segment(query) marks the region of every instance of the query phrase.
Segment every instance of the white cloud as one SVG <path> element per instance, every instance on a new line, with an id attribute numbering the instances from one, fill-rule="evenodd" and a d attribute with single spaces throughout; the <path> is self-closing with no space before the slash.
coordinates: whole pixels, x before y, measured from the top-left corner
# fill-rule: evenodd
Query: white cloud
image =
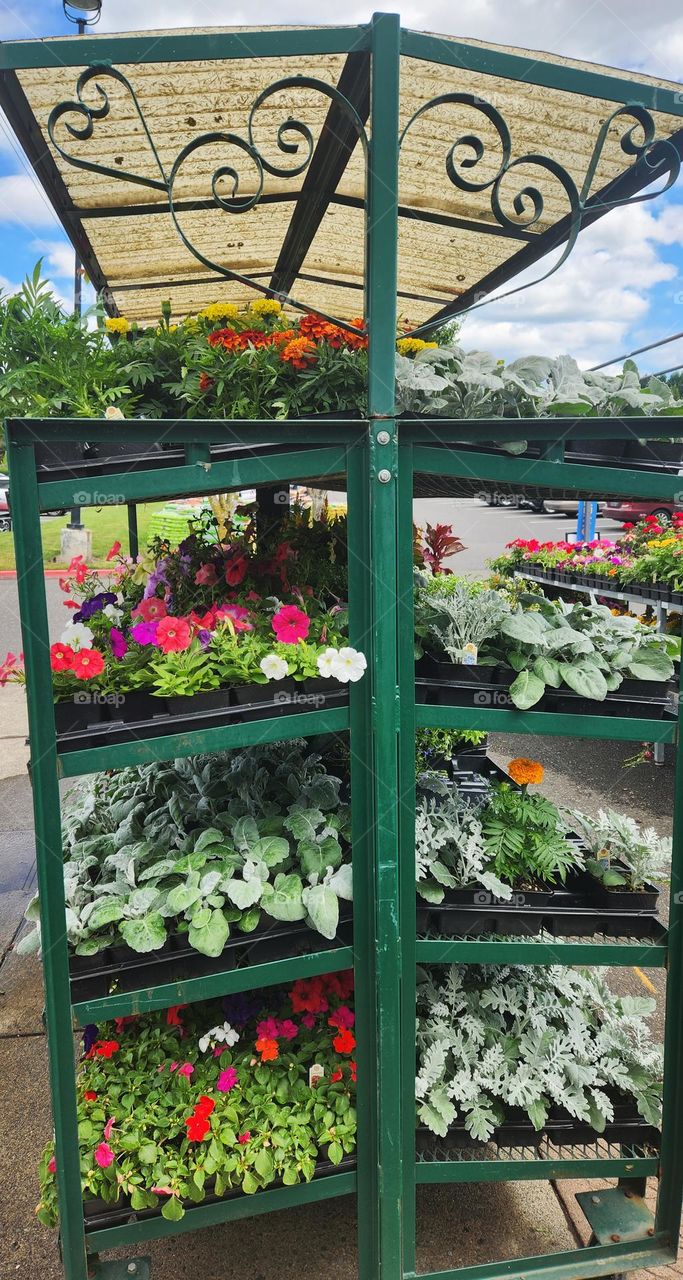
<path id="1" fill-rule="evenodd" d="M 39 239 L 31 243 L 30 248 L 35 251 L 36 256 L 44 258 L 44 266 L 49 273 L 59 278 L 66 278 L 73 279 L 75 264 L 75 256 L 73 247 L 66 241 L 50 241 Z"/>
<path id="2" fill-rule="evenodd" d="M 678 279 L 676 266 L 659 255 L 660 245 L 683 245 L 683 206 L 669 205 L 659 215 L 641 205 L 615 210 L 584 231 L 569 259 L 552 277 L 515 295 L 472 312 L 464 322 L 462 341 L 467 348 L 485 348 L 509 359 L 530 352 L 553 355 L 569 352 L 586 368 L 664 335 L 661 329 L 648 331 L 656 323 L 649 292 L 655 285 L 670 284 L 672 303 L 678 295 L 683 303 L 683 281 Z M 545 268 L 542 262 L 513 280 L 513 287 L 535 281 Z M 641 361 L 644 368 L 663 368 L 661 353 L 656 351 Z M 629 342 L 626 337 L 634 332 L 647 335 Z"/>
<path id="3" fill-rule="evenodd" d="M 56 228 L 59 224 L 56 216 L 39 186 L 37 180 L 27 174 L 11 174 L 0 177 L 0 223 L 11 223 L 22 225 L 28 229 L 51 226 Z"/>

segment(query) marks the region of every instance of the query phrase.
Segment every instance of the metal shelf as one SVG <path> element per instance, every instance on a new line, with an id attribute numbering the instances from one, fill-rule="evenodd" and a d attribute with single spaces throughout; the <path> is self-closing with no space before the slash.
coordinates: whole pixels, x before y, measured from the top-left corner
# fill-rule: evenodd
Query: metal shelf
<path id="1" fill-rule="evenodd" d="M 416 1157 L 415 1170 L 417 1184 L 540 1180 L 570 1178 L 635 1178 L 657 1175 L 659 1167 L 659 1154 L 654 1148 L 645 1155 L 627 1156 L 620 1144 L 601 1140 L 597 1134 L 594 1142 L 557 1144 L 543 1138 L 539 1147 L 525 1146 L 501 1148 L 492 1143 L 460 1148 L 444 1139 L 434 1138 L 434 1154 L 421 1154 Z"/>
<path id="2" fill-rule="evenodd" d="M 546 939 L 502 938 L 498 940 L 418 938 L 416 942 L 416 957 L 419 963 L 446 964 L 456 963 L 489 964 L 504 963 L 530 965 L 564 964 L 571 965 L 596 965 L 614 967 L 662 968 L 666 966 L 668 954 L 667 936 L 664 931 L 663 942 L 651 942 L 644 940 L 606 938 L 602 941 L 558 938 Z"/>
<path id="3" fill-rule="evenodd" d="M 637 717 L 569 714 L 533 710 L 527 711 L 511 710 L 504 708 L 447 706 L 418 703 L 415 709 L 416 727 L 453 729 L 488 730 L 502 733 L 517 733 L 621 741 L 643 741 L 668 743 L 676 741 L 677 721 L 667 718 L 656 720 Z"/>
<path id="4" fill-rule="evenodd" d="M 96 999 L 80 1001 L 72 1005 L 73 1014 L 82 1024 L 166 1008 L 172 1005 L 210 999 L 238 992 L 351 968 L 354 962 L 354 949 L 348 945 L 299 956 L 253 965 L 127 992 L 118 992 Z"/>

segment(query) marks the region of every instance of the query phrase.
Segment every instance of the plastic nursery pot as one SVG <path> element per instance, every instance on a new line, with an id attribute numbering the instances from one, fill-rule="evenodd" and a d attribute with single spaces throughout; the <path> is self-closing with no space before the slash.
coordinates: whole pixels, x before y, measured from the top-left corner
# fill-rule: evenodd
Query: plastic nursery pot
<path id="1" fill-rule="evenodd" d="M 116 723 L 121 722 L 125 723 L 140 720 L 150 719 L 156 716 L 167 715 L 167 700 L 143 690 L 136 690 L 117 694 L 115 701 L 108 704 L 108 720 Z"/>
<path id="2" fill-rule="evenodd" d="M 304 709 L 301 705 L 297 705 L 297 694 L 301 695 L 301 688 L 290 676 L 280 681 L 271 681 L 265 684 L 255 683 L 232 686 L 233 705 L 241 707 L 249 719 L 264 719 L 287 713 L 293 710 Z"/>
<path id="3" fill-rule="evenodd" d="M 54 709 L 56 730 L 58 734 L 81 731 L 103 721 L 109 708 L 106 704 L 91 700 L 91 695 L 85 693 L 82 701 L 80 695 L 75 695 L 73 700 L 55 703 Z"/>
<path id="4" fill-rule="evenodd" d="M 655 886 L 647 882 L 642 890 L 633 890 L 625 886 L 608 886 L 604 884 L 596 877 L 591 877 L 595 886 L 593 890 L 596 900 L 603 906 L 615 912 L 638 912 L 655 913 L 658 907 L 659 889 Z M 616 862 L 614 869 L 628 876 L 628 870 Z"/>
<path id="5" fill-rule="evenodd" d="M 174 715 L 189 715 L 205 711 L 219 710 L 233 705 L 232 690 L 227 687 L 203 692 L 188 696 L 174 696 L 166 699 L 166 705 L 169 712 Z"/>

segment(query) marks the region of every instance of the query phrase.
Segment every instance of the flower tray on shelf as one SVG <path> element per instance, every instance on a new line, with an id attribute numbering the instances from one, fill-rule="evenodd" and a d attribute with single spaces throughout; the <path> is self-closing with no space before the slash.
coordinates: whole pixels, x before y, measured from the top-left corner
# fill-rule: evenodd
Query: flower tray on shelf
<path id="1" fill-rule="evenodd" d="M 226 723 L 238 723 L 313 710 L 346 706 L 348 702 L 348 686 L 323 679 L 299 682 L 284 680 L 276 683 L 238 686 L 200 693 L 190 697 L 159 697 L 139 691 L 122 695 L 103 695 L 100 702 L 88 695 L 83 701 L 55 703 L 55 717 L 59 751 L 63 752 L 116 744 L 140 737 L 153 737 L 185 732 Z"/>
<path id="2" fill-rule="evenodd" d="M 554 1146 L 586 1145 L 601 1142 L 621 1145 L 631 1148 L 652 1148 L 658 1151 L 661 1138 L 659 1131 L 639 1114 L 635 1099 L 620 1096 L 613 1099 L 614 1119 L 607 1122 L 603 1133 L 599 1133 L 587 1122 L 578 1120 L 558 1104 L 550 1107 L 547 1121 L 542 1130 L 535 1130 L 526 1112 L 520 1107 L 510 1107 L 505 1121 L 495 1129 L 488 1141 L 500 1148 L 530 1147 L 538 1150 L 543 1140 Z M 446 1138 L 441 1138 L 423 1125 L 417 1125 L 417 1154 L 428 1158 L 434 1147 L 444 1144 L 458 1148 L 483 1148 L 488 1144 L 474 1138 L 467 1131 L 463 1120 L 450 1126 Z"/>
<path id="3" fill-rule="evenodd" d="M 100 1230 L 126 1223 L 130 1223 L 162 1217 L 160 1208 L 133 1210 L 127 1197 L 122 1196 L 119 1203 L 109 1204 L 99 1197 L 84 1201 L 83 1207 L 86 1232 Z M 343 1156 L 341 1162 L 336 1165 L 324 1157 L 318 1159 L 313 1177 L 314 1181 L 339 1173 L 354 1172 L 357 1165 L 357 1158 L 354 1152 Z M 246 1197 L 242 1190 L 235 1189 L 218 1196 L 209 1192 L 199 1204 L 189 1199 L 182 1202 L 187 1214 L 191 1214 L 194 1209 L 207 1205 Z M 265 1189 L 269 1191 L 275 1190 L 283 1186 L 281 1179 L 277 1178 Z M 211 1178 L 206 1180 L 205 1187 L 211 1187 L 216 1180 Z"/>
<path id="4" fill-rule="evenodd" d="M 244 934 L 235 928 L 219 957 L 204 956 L 189 945 L 186 934 L 171 934 L 162 948 L 155 952 L 139 953 L 122 944 L 108 947 L 93 956 L 70 955 L 71 996 L 74 1003 L 106 997 L 115 985 L 116 992 L 126 992 L 264 963 L 351 945 L 353 940 L 353 913 L 351 904 L 341 903 L 339 928 L 335 939 L 329 940 L 309 927 L 305 921 L 281 922 L 263 914 L 255 930 Z"/>
<path id="5" fill-rule="evenodd" d="M 418 663 L 416 669 L 415 702 L 433 705 L 516 710 L 508 691 L 517 674 L 509 669 L 480 666 L 465 667 L 454 664 L 438 664 L 449 675 L 438 678 L 422 673 L 429 670 Z M 556 689 L 548 687 L 540 701 L 530 708 L 531 712 L 558 712 L 567 714 L 608 715 L 656 719 L 661 719 L 670 703 L 671 684 L 667 681 L 624 680 L 619 690 L 608 694 L 603 701 L 586 698 L 566 686 Z"/>

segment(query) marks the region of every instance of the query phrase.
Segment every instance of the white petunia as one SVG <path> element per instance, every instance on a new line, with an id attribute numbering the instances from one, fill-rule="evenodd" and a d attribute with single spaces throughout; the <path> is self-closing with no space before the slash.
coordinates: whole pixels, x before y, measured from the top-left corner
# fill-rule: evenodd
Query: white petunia
<path id="1" fill-rule="evenodd" d="M 332 675 L 342 683 L 355 682 L 361 679 L 367 667 L 367 662 L 363 653 L 351 647 L 342 647 L 337 653 L 333 666 Z"/>
<path id="2" fill-rule="evenodd" d="M 123 617 L 123 611 L 114 604 L 108 604 L 103 608 L 102 613 L 111 621 L 113 625 L 118 625 Z"/>
<path id="3" fill-rule="evenodd" d="M 317 666 L 321 676 L 325 678 L 334 677 L 336 674 L 335 669 L 335 665 L 337 658 L 337 650 L 331 647 L 327 647 L 317 658 Z"/>
<path id="4" fill-rule="evenodd" d="M 60 638 L 61 642 L 76 650 L 90 648 L 93 642 L 94 634 L 90 628 L 81 623 L 77 623 L 69 622 L 65 628 Z"/>
<path id="5" fill-rule="evenodd" d="M 270 654 L 262 658 L 259 664 L 264 675 L 270 680 L 280 680 L 287 676 L 288 672 L 288 667 L 286 661 L 281 657 L 275 654 Z"/>

